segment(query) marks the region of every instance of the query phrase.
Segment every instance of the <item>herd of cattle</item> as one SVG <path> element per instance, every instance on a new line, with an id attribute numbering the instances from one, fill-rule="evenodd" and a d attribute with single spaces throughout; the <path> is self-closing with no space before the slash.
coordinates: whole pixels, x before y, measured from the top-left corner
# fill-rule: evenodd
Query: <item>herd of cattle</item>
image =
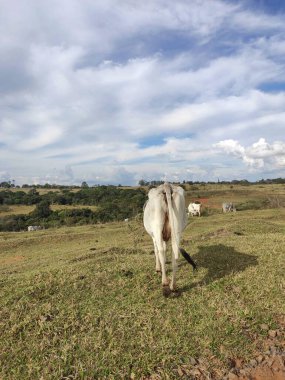
<path id="1" fill-rule="evenodd" d="M 202 204 L 198 201 L 189 204 L 188 209 L 188 217 L 189 215 L 194 216 L 201 216 L 201 210 Z M 233 203 L 231 202 L 225 202 L 223 203 L 222 204 L 222 210 L 224 213 L 231 212 L 236 212 L 236 209 Z"/>
<path id="2" fill-rule="evenodd" d="M 184 249 L 180 247 L 180 243 L 181 235 L 187 224 L 188 216 L 201 216 L 201 210 L 202 204 L 198 201 L 189 204 L 187 213 L 183 188 L 166 182 L 156 188 L 151 189 L 148 194 L 148 199 L 144 206 L 143 223 L 147 232 L 151 237 L 153 242 L 156 262 L 155 268 L 157 272 L 161 272 L 162 278 L 163 291 L 164 295 L 168 295 L 176 289 L 176 274 L 178 267 L 178 262 L 179 252 L 196 270 L 196 264 L 188 253 Z M 166 242 L 171 241 L 172 253 L 172 277 L 170 283 L 166 275 Z M 224 202 L 222 205 L 222 210 L 224 213 L 231 212 L 235 212 L 236 208 L 232 202 Z M 43 230 L 42 226 L 32 225 L 28 227 L 28 231 L 34 231 Z M 128 218 L 123 221 L 128 222 Z"/>
<path id="3" fill-rule="evenodd" d="M 151 236 L 153 243 L 156 263 L 155 268 L 157 272 L 161 272 L 162 276 L 163 294 L 166 296 L 176 289 L 176 274 L 178 266 L 179 251 L 187 261 L 196 269 L 196 264 L 187 252 L 183 249 L 179 247 L 180 243 L 181 235 L 187 224 L 187 214 L 193 216 L 201 216 L 201 202 L 190 203 L 188 207 L 188 214 L 186 209 L 185 202 L 184 191 L 182 187 L 173 185 L 169 183 L 165 183 L 155 188 L 151 189 L 148 194 L 148 199 L 144 207 L 143 223 L 147 233 Z M 166 242 L 171 241 L 172 253 L 172 279 L 169 281 L 166 275 Z M 226 202 L 222 204 L 222 212 L 232 212 L 236 210 L 232 202 Z"/>

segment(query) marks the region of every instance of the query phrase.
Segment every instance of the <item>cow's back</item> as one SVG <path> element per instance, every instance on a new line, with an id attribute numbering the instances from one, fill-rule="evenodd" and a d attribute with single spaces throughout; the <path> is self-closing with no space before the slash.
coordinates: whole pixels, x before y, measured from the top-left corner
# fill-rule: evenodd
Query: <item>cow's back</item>
<path id="1" fill-rule="evenodd" d="M 144 211 L 144 226 L 147 232 L 152 236 L 154 229 L 160 229 L 162 232 L 165 222 L 166 214 L 168 214 L 168 207 L 166 197 L 164 190 L 165 188 L 163 184 L 158 187 L 150 190 L 148 194 L 148 200 L 145 206 Z M 173 216 L 174 229 L 176 233 L 181 233 L 185 228 L 187 224 L 187 217 L 185 205 L 184 191 L 181 187 L 177 186 L 169 185 L 171 187 Z"/>

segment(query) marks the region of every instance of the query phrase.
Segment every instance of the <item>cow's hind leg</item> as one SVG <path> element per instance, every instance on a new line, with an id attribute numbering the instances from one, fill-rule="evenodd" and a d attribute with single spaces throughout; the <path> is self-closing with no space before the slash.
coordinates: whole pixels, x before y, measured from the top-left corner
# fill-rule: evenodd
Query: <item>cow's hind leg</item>
<path id="1" fill-rule="evenodd" d="M 162 282 L 163 286 L 163 294 L 166 298 L 167 297 L 171 294 L 171 290 L 169 286 L 169 281 L 167 278 L 167 282 Z M 166 243 L 165 241 L 162 242 L 163 246 L 163 259 L 166 266 L 166 252 L 167 248 Z"/>
<path id="2" fill-rule="evenodd" d="M 174 256 L 173 254 L 172 257 L 172 277 L 171 281 L 170 286 L 171 291 L 175 291 L 176 289 L 176 275 L 178 267 L 177 261 L 175 257 Z"/>
<path id="3" fill-rule="evenodd" d="M 155 268 L 156 272 L 161 272 L 161 267 L 158 251 L 157 245 L 155 240 L 153 237 L 154 250 L 155 254 L 156 264 Z"/>
<path id="4" fill-rule="evenodd" d="M 178 233 L 176 239 L 178 240 L 176 241 L 172 241 L 172 277 L 170 285 L 171 292 L 176 290 L 176 276 L 178 268 L 179 247 L 179 245 L 180 237 Z"/>
<path id="5" fill-rule="evenodd" d="M 169 286 L 169 282 L 166 273 L 166 262 L 165 257 L 166 259 L 166 254 L 165 250 L 166 246 L 165 242 L 161 239 L 163 238 L 159 236 L 156 240 L 157 244 L 158 255 L 161 268 L 162 277 L 163 293 L 165 295 L 167 295 L 170 291 Z"/>
<path id="6" fill-rule="evenodd" d="M 163 246 L 159 247 L 158 252 L 160 262 L 161 266 L 162 280 L 162 285 L 164 286 L 168 286 L 169 284 L 169 282 L 166 275 L 166 267 L 165 258 L 165 254 L 162 247 Z"/>

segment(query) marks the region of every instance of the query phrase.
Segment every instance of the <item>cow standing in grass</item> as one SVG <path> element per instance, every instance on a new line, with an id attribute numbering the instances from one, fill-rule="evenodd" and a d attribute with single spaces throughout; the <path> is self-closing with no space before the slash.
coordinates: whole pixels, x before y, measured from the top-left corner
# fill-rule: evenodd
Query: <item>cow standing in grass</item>
<path id="1" fill-rule="evenodd" d="M 193 202 L 195 203 L 190 203 L 188 207 L 188 211 L 189 215 L 193 216 L 197 216 L 196 215 L 200 217 L 201 215 L 201 203 L 199 202 Z"/>
<path id="2" fill-rule="evenodd" d="M 185 250 L 179 248 L 181 235 L 187 224 L 187 218 L 184 195 L 184 190 L 180 187 L 166 183 L 150 190 L 148 194 L 148 200 L 145 205 L 144 210 L 144 227 L 153 240 L 156 263 L 156 271 L 162 273 L 162 283 L 165 296 L 169 293 L 169 282 L 166 273 L 166 243 L 171 239 L 172 251 L 172 278 L 170 284 L 170 290 L 174 291 L 176 287 L 176 274 L 178 266 L 177 262 L 180 251 L 187 261 L 191 263 L 195 269 L 195 264 Z"/>
<path id="3" fill-rule="evenodd" d="M 28 230 L 29 232 L 34 231 L 42 230 L 42 227 L 40 226 L 28 226 Z"/>
<path id="4" fill-rule="evenodd" d="M 236 209 L 233 203 L 231 202 L 224 202 L 222 205 L 222 209 L 223 213 L 232 212 L 236 212 Z"/>

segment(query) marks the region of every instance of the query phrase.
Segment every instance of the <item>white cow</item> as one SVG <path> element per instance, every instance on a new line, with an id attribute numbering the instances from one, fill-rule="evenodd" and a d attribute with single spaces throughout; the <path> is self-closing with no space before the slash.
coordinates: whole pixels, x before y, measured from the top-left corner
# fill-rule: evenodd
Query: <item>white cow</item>
<path id="1" fill-rule="evenodd" d="M 40 226 L 28 226 L 28 230 L 29 232 L 34 231 L 40 230 L 43 228 Z"/>
<path id="2" fill-rule="evenodd" d="M 143 218 L 144 226 L 146 230 L 153 240 L 156 262 L 156 272 L 162 272 L 162 283 L 165 295 L 169 294 L 169 282 L 166 275 L 166 242 L 171 239 L 172 251 L 172 278 L 170 284 L 170 289 L 175 291 L 176 283 L 177 262 L 179 254 L 179 250 L 187 260 L 194 266 L 191 258 L 184 250 L 179 248 L 180 239 L 182 231 L 185 229 L 187 222 L 187 218 L 184 195 L 184 190 L 180 187 L 168 183 L 164 183 L 156 188 L 151 189 L 148 194 L 148 200 L 145 205 Z"/>
<path id="3" fill-rule="evenodd" d="M 201 214 L 201 203 L 190 203 L 188 207 L 188 211 L 189 215 L 193 216 L 198 215 L 200 218 Z"/>
<path id="4" fill-rule="evenodd" d="M 222 210 L 224 213 L 229 212 L 236 212 L 236 209 L 233 203 L 231 202 L 224 202 L 222 205 Z"/>

